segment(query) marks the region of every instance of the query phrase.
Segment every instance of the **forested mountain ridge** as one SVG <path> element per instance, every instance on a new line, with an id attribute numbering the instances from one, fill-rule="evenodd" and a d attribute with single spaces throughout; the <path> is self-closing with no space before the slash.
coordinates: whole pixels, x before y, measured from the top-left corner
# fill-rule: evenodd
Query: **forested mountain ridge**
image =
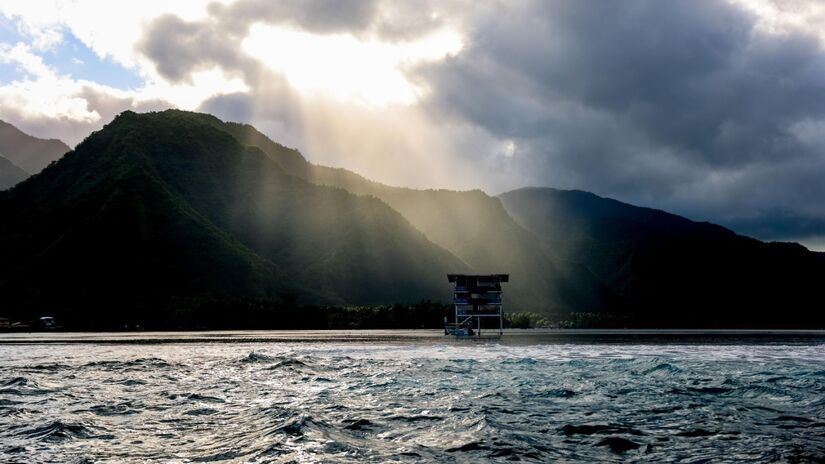
<path id="1" fill-rule="evenodd" d="M 558 318 L 566 317 L 571 311 L 606 312 L 618 310 L 622 302 L 587 269 L 575 263 L 561 260 L 526 230 L 513 221 L 497 199 L 481 191 L 420 190 L 390 186 L 369 180 L 348 170 L 311 164 L 296 150 L 285 147 L 271 140 L 248 124 L 229 124 L 225 126 L 241 143 L 259 148 L 280 164 L 287 172 L 320 185 L 335 186 L 356 194 L 373 196 L 382 200 L 400 213 L 432 241 L 450 251 L 469 265 L 474 272 L 487 273 L 508 272 L 512 278 L 507 286 L 506 299 L 509 308 L 519 311 L 536 312 Z"/>
<path id="2" fill-rule="evenodd" d="M 211 328 L 232 324 L 231 318 L 246 318 L 243 327 L 254 327 L 260 319 L 276 325 L 279 313 L 297 321 L 305 305 L 373 305 L 451 300 L 447 272 L 509 273 L 511 278 L 504 291 L 507 312 L 533 312 L 554 321 L 573 320 L 609 326 L 694 327 L 822 327 L 819 287 L 825 279 L 825 256 L 795 244 L 761 242 L 709 223 L 698 223 L 666 212 L 630 205 L 584 192 L 525 188 L 493 197 L 481 191 L 419 190 L 383 185 L 342 169 L 312 165 L 297 151 L 274 142 L 249 125 L 224 122 L 211 115 L 169 110 L 142 114 L 124 112 L 42 172 L 0 194 L 0 282 L 4 316 L 23 318 L 49 312 L 79 327 L 131 324 L 158 327 L 194 327 L 207 317 Z"/>
<path id="3" fill-rule="evenodd" d="M 581 191 L 567 191 L 548 188 L 526 188 L 504 193 L 499 197 L 512 217 L 560 255 L 585 266 L 627 302 L 637 320 L 634 325 L 675 325 L 712 327 L 821 326 L 825 320 L 825 311 L 822 306 L 822 284 L 825 280 L 825 263 L 819 253 L 814 253 L 795 243 L 767 243 L 737 234 L 723 227 L 705 222 L 697 222 L 664 211 L 635 206 Z"/>
<path id="4" fill-rule="evenodd" d="M 206 295 L 231 295 L 285 300 L 296 304 L 412 302 L 427 298 L 446 299 L 449 291 L 443 274 L 466 266 L 455 256 L 433 244 L 400 215 L 378 199 L 354 195 L 341 189 L 319 186 L 287 174 L 262 151 L 242 145 L 217 126 L 221 123 L 212 116 L 171 110 L 158 113 L 124 113 L 43 172 L 0 196 L 0 291 L 18 314 L 57 306 L 76 317 L 119 319 L 125 315 L 107 313 L 107 308 L 164 307 L 170 298 Z"/>

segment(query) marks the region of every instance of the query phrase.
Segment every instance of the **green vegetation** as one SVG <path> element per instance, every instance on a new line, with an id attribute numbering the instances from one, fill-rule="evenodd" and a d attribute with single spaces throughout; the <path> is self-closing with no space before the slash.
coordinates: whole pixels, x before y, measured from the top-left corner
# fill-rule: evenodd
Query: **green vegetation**
<path id="1" fill-rule="evenodd" d="M 573 329 L 592 328 L 610 328 L 614 329 L 619 328 L 638 327 L 640 324 L 629 315 L 625 314 L 608 313 L 602 312 L 597 313 L 589 312 L 573 312 L 565 319 L 557 322 L 555 326 L 559 328 L 569 328 Z"/>
<path id="2" fill-rule="evenodd" d="M 257 298 L 201 295 L 189 297 L 176 297 L 165 302 L 135 307 L 132 311 L 124 312 L 124 317 L 112 320 L 78 318 L 74 311 L 61 314 L 58 319 L 65 329 L 124 330 L 198 330 L 227 329 L 237 330 L 258 329 L 281 330 L 350 330 L 373 329 L 441 329 L 444 317 L 450 313 L 451 306 L 425 300 L 411 305 L 398 304 L 361 306 L 343 305 L 296 305 L 291 301 Z"/>
<path id="3" fill-rule="evenodd" d="M 566 318 L 572 326 L 699 327 L 798 327 L 817 328 L 825 326 L 821 292 L 825 276 L 825 259 L 797 244 L 783 243 L 767 243 L 741 236 L 717 225 L 695 222 L 663 211 L 633 206 L 580 191 L 563 191 L 546 188 L 533 188 L 513 191 L 499 196 L 508 212 L 522 225 L 542 240 L 543 244 L 565 259 L 578 262 L 590 269 L 601 281 L 627 303 L 622 318 L 612 314 L 594 315 L 584 311 Z"/>
<path id="4" fill-rule="evenodd" d="M 452 297 L 445 276 L 448 272 L 508 272 L 512 278 L 505 291 L 506 327 L 822 327 L 825 323 L 818 292 L 825 277 L 825 258 L 794 244 L 765 244 L 710 224 L 698 223 L 664 212 L 631 206 L 583 192 L 524 189 L 493 198 L 479 191 L 415 190 L 385 186 L 344 170 L 311 165 L 298 152 L 275 143 L 250 126 L 223 122 L 210 115 L 171 110 L 144 114 L 125 112 L 42 172 L 0 194 L 0 288 L 3 316 L 23 321 L 42 314 L 55 315 L 66 328 L 389 328 L 440 327 L 450 308 L 427 300 L 447 301 Z"/>
<path id="5" fill-rule="evenodd" d="M 41 174 L 0 196 L 0 288 L 9 316 L 26 316 L 41 312 L 74 314 L 74 318 L 107 323 L 124 320 L 122 312 L 168 308 L 172 299 L 208 295 L 294 300 L 297 304 L 389 304 L 450 296 L 444 274 L 466 266 L 449 252 L 433 244 L 388 205 L 374 198 L 360 197 L 339 189 L 319 186 L 284 173 L 278 164 L 256 149 L 242 146 L 230 134 L 215 127 L 220 122 L 211 116 L 177 111 L 144 114 L 124 113 Z"/>
<path id="6" fill-rule="evenodd" d="M 555 327 L 555 324 L 540 314 L 529 312 L 516 312 L 514 313 L 505 313 L 504 318 L 504 324 L 505 328 L 515 328 L 519 329 L 538 328 L 548 328 Z"/>
<path id="7" fill-rule="evenodd" d="M 560 259 L 538 239 L 514 221 L 504 209 L 499 199 L 479 191 L 421 190 L 393 187 L 371 181 L 349 171 L 310 164 L 298 152 L 273 142 L 249 125 L 229 124 L 222 127 L 242 143 L 260 149 L 289 173 L 317 184 L 338 187 L 353 193 L 378 198 L 400 213 L 416 228 L 424 233 L 428 239 L 450 251 L 475 272 L 484 273 L 507 272 L 513 277 L 507 287 L 507 304 L 517 308 L 526 307 L 535 308 L 547 317 L 562 318 L 572 311 L 610 312 L 620 307 L 620 300 L 588 269 L 572 261 Z"/>

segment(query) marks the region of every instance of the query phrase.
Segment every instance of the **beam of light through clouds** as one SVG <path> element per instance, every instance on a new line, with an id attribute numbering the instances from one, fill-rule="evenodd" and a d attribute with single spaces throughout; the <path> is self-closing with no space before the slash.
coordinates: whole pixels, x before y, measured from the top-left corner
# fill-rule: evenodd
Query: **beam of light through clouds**
<path id="1" fill-rule="evenodd" d="M 481 188 L 493 193 L 530 184 L 576 188 L 725 225 L 760 238 L 797 240 L 820 249 L 825 240 L 825 98 L 825 7 L 821 2 L 801 0 L 753 0 L 501 1 L 263 0 L 109 2 L 54 0 L 47 3 L 10 0 L 0 3 L 0 26 L 8 25 L 0 38 L 0 117 L 38 136 L 58 137 L 73 145 L 124 109 L 142 111 L 170 107 L 207 111 L 220 117 L 253 124 L 278 141 L 299 148 L 313 162 L 348 168 L 379 181 L 414 187 Z M 95 56 L 52 58 L 55 52 L 69 53 L 68 41 L 76 41 Z M 92 77 L 106 65 L 106 84 Z"/>
<path id="2" fill-rule="evenodd" d="M 351 35 L 343 34 L 319 35 L 306 32 L 257 24 L 251 28 L 249 36 L 243 41 L 242 48 L 252 56 L 262 62 L 273 71 L 284 76 L 292 87 L 302 93 L 334 98 L 346 102 L 359 103 L 370 106 L 409 105 L 416 102 L 424 90 L 409 81 L 403 67 L 426 61 L 436 61 L 459 52 L 462 46 L 460 37 L 452 31 L 443 31 L 424 37 L 412 42 L 390 43 L 373 39 L 361 40 Z"/>

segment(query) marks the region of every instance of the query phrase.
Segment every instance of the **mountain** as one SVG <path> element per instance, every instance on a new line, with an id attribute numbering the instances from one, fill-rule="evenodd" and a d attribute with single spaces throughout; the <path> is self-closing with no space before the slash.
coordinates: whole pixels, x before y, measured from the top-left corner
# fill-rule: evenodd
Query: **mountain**
<path id="1" fill-rule="evenodd" d="M 5 190 L 15 185 L 28 177 L 28 174 L 6 158 L 0 156 L 0 190 Z"/>
<path id="2" fill-rule="evenodd" d="M 547 188 L 524 188 L 498 196 L 509 214 L 562 257 L 578 262 L 587 267 L 612 290 L 626 300 L 636 318 L 635 325 L 713 327 L 822 327 L 825 323 L 825 309 L 822 305 L 822 284 L 825 280 L 825 263 L 819 255 L 793 243 L 766 243 L 740 235 L 715 224 L 697 222 L 659 210 L 639 207 L 580 191 L 566 191 Z"/>
<path id="3" fill-rule="evenodd" d="M 350 171 L 311 164 L 297 151 L 275 143 L 250 125 L 230 123 L 222 126 L 243 144 L 260 149 L 289 173 L 317 184 L 338 187 L 353 193 L 378 198 L 400 213 L 430 240 L 451 252 L 466 263 L 475 273 L 508 273 L 512 276 L 505 292 L 506 305 L 510 310 L 535 312 L 557 318 L 566 317 L 572 311 L 604 312 L 618 309 L 621 301 L 587 269 L 575 263 L 559 259 L 532 234 L 516 223 L 503 208 L 500 200 L 481 191 L 419 190 L 389 186 L 366 179 Z"/>
<path id="4" fill-rule="evenodd" d="M 58 308 L 63 317 L 81 321 L 163 321 L 167 314 L 155 314 L 176 298 L 215 296 L 256 297 L 284 301 L 286 306 L 309 303 L 373 304 L 417 301 L 425 298 L 444 299 L 450 295 L 444 273 L 468 269 L 458 258 L 430 241 L 398 213 L 377 198 L 358 196 L 341 189 L 317 185 L 288 174 L 262 150 L 240 144 L 220 120 L 208 115 L 173 110 L 142 114 L 126 112 L 79 144 L 75 150 L 16 188 L 0 194 L 0 291 L 13 316 Z"/>
<path id="5" fill-rule="evenodd" d="M 761 242 L 709 223 L 699 223 L 662 211 L 638 207 L 584 192 L 547 189 L 522 189 L 492 197 L 480 191 L 414 190 L 376 183 L 346 170 L 310 164 L 298 151 L 277 144 L 250 126 L 222 121 L 210 115 L 171 110 L 157 113 L 123 113 L 53 164 L 0 196 L 0 289 L 3 317 L 25 318 L 48 313 L 75 327 L 109 327 L 137 323 L 150 327 L 243 326 L 256 328 L 259 321 L 320 317 L 321 311 L 304 305 L 369 305 L 450 299 L 447 272 L 508 272 L 512 277 L 505 290 L 506 311 L 534 312 L 551 319 L 610 326 L 693 327 L 822 327 L 825 323 L 818 290 L 825 278 L 825 256 L 795 244 Z"/>
<path id="6" fill-rule="evenodd" d="M 26 134 L 7 122 L 0 121 L 0 156 L 4 157 L 29 174 L 35 174 L 39 172 L 52 162 L 57 160 L 71 150 L 66 144 L 56 139 L 42 139 Z"/>

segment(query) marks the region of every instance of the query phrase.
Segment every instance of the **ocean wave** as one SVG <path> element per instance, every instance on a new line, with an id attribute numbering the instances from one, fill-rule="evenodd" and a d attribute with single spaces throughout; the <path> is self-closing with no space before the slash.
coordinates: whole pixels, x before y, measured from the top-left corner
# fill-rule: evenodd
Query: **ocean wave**
<path id="1" fill-rule="evenodd" d="M 115 416 L 136 414 L 139 412 L 130 401 L 125 403 L 115 404 L 107 404 L 95 405 L 89 408 L 89 411 L 98 416 Z"/>
<path id="2" fill-rule="evenodd" d="M 93 361 L 83 364 L 80 368 L 89 368 L 111 370 L 123 370 L 144 369 L 149 368 L 156 369 L 172 367 L 174 366 L 165 360 L 154 357 L 146 357 L 127 360 L 107 360 Z"/>
<path id="3" fill-rule="evenodd" d="M 190 402 L 201 402 L 220 403 L 224 403 L 225 399 L 218 397 L 205 394 L 197 393 L 174 393 L 166 395 L 168 399 L 175 400 L 184 400 Z"/>
<path id="4" fill-rule="evenodd" d="M 18 376 L 0 381 L 0 396 L 4 395 L 15 396 L 37 396 L 52 394 L 56 389 L 42 387 L 36 382 L 26 377 Z"/>
<path id="5" fill-rule="evenodd" d="M 284 434 L 294 436 L 302 436 L 309 428 L 316 427 L 326 427 L 323 423 L 317 421 L 310 416 L 305 414 L 298 414 L 298 415 L 291 417 L 270 429 L 270 434 Z"/>
<path id="6" fill-rule="evenodd" d="M 274 360 L 274 357 L 252 351 L 242 358 L 241 357 L 240 362 L 245 363 L 253 363 L 270 362 Z"/>
<path id="7" fill-rule="evenodd" d="M 825 449 L 825 387 L 820 378 L 825 370 L 825 348 L 787 346 L 747 347 L 592 345 L 501 346 L 493 344 L 427 346 L 389 343 L 373 347 L 335 343 L 254 345 L 248 344 L 105 346 L 28 347 L 9 356 L 9 366 L 0 373 L 0 453 L 14 453 L 10 460 L 20 462 L 78 461 L 105 462 L 137 461 L 344 462 L 537 462 L 570 461 L 601 462 L 723 461 L 731 458 L 755 461 L 817 460 Z M 55 368 L 26 369 L 27 359 L 54 359 Z"/>
<path id="8" fill-rule="evenodd" d="M 77 422 L 56 420 L 51 422 L 24 430 L 19 433 L 20 438 L 29 438 L 37 441 L 56 442 L 60 442 L 77 439 L 86 439 L 99 437 L 90 426 Z"/>

